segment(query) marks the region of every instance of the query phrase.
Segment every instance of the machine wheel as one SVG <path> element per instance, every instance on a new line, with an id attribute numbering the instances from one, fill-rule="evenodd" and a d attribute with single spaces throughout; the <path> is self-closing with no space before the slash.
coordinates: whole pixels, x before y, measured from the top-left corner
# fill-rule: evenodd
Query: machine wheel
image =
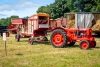
<path id="1" fill-rule="evenodd" d="M 90 42 L 86 40 L 82 40 L 79 45 L 80 48 L 85 50 L 90 48 Z"/>
<path id="2" fill-rule="evenodd" d="M 66 45 L 69 46 L 69 47 L 74 45 L 75 43 L 76 42 L 71 42 L 68 44 Z"/>
<path id="3" fill-rule="evenodd" d="M 1 31 L 0 35 L 3 36 L 3 33 Z"/>
<path id="4" fill-rule="evenodd" d="M 57 29 L 53 31 L 50 38 L 50 41 L 53 46 L 57 48 L 61 48 L 65 47 L 66 43 L 67 43 L 67 39 L 66 32 L 65 31 L 60 29 Z"/>
<path id="5" fill-rule="evenodd" d="M 0 33 L 0 36 L 2 36 L 2 33 Z"/>
<path id="6" fill-rule="evenodd" d="M 42 41 L 48 41 L 48 38 L 47 37 L 43 37 Z"/>
<path id="7" fill-rule="evenodd" d="M 16 42 L 19 42 L 20 40 L 20 35 L 18 34 L 16 34 L 15 37 Z"/>
<path id="8" fill-rule="evenodd" d="M 96 41 L 92 41 L 91 44 L 91 48 L 97 47 L 96 46 Z"/>
<path id="9" fill-rule="evenodd" d="M 30 37 L 28 41 L 29 44 L 33 45 L 33 41 L 34 41 L 32 37 Z"/>
<path id="10" fill-rule="evenodd" d="M 6 37 L 9 37 L 10 33 L 9 35 L 9 32 L 6 32 Z M 3 33 L 1 33 L 1 36 L 3 36 Z"/>
<path id="11" fill-rule="evenodd" d="M 9 35 L 9 32 L 6 32 L 6 37 L 9 37 L 10 33 Z"/>

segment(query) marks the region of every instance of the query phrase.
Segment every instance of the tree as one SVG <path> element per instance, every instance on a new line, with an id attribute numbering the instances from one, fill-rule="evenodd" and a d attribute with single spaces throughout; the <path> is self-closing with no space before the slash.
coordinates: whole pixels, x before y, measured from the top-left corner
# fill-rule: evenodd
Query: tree
<path id="1" fill-rule="evenodd" d="M 64 13 L 71 12 L 100 12 L 100 0 L 55 0 L 55 2 L 49 5 L 45 6 L 41 6 L 37 11 L 37 13 L 42 12 L 44 12 L 50 14 L 51 18 L 56 19 L 54 18 L 58 18 L 64 16 Z"/>
<path id="2" fill-rule="evenodd" d="M 51 18 L 55 19 L 56 18 L 64 16 L 65 11 L 66 12 L 69 12 L 69 10 L 66 5 L 66 2 L 68 1 L 64 0 L 54 0 L 56 1 L 52 4 L 46 6 L 42 6 L 38 8 L 37 13 L 42 12 L 44 12 L 50 14 Z"/>
<path id="3" fill-rule="evenodd" d="M 0 25 L 5 25 L 5 18 L 1 18 L 3 19 L 0 19 Z"/>
<path id="4" fill-rule="evenodd" d="M 45 12 L 45 10 L 43 10 L 47 7 L 46 6 L 42 6 L 38 8 L 37 13 L 41 12 Z"/>
<path id="5" fill-rule="evenodd" d="M 97 12 L 100 12 L 100 0 L 95 0 L 95 3 L 98 5 L 95 7 Z"/>
<path id="6" fill-rule="evenodd" d="M 70 11 L 71 12 L 97 12 L 96 8 L 97 6 L 97 0 L 68 0 L 67 4 Z M 98 1 L 100 4 L 99 0 Z"/>
<path id="7" fill-rule="evenodd" d="M 11 19 L 14 18 L 19 18 L 19 16 L 17 16 L 13 15 L 13 16 L 5 18 L 1 18 L 0 21 L 0 25 L 7 25 L 11 24 Z"/>
<path id="8" fill-rule="evenodd" d="M 64 13 L 69 12 L 70 12 L 70 11 L 67 6 L 66 3 L 67 5 L 67 0 L 55 0 L 53 8 L 54 8 L 51 13 L 51 18 L 52 18 L 56 19 L 54 18 L 64 17 Z"/>

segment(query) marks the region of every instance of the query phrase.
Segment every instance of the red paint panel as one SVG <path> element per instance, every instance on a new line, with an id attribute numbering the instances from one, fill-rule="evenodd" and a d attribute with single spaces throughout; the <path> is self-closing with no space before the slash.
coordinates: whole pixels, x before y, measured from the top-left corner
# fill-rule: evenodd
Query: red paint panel
<path id="1" fill-rule="evenodd" d="M 22 19 L 18 18 L 13 18 L 15 19 L 11 19 L 11 23 L 14 24 L 23 24 Z"/>

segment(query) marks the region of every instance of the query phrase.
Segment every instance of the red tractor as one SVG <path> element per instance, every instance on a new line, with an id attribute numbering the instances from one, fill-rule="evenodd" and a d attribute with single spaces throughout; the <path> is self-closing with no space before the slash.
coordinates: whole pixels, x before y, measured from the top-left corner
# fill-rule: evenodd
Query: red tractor
<path id="1" fill-rule="evenodd" d="M 81 49 L 86 49 L 91 48 L 96 46 L 96 42 L 94 38 L 93 36 L 92 38 L 91 32 L 92 32 L 91 28 L 57 28 L 55 29 L 54 29 L 51 35 L 50 40 L 51 44 L 55 47 L 58 48 L 62 48 L 66 46 L 72 46 L 76 43 L 74 42 L 80 41 L 79 46 Z"/>

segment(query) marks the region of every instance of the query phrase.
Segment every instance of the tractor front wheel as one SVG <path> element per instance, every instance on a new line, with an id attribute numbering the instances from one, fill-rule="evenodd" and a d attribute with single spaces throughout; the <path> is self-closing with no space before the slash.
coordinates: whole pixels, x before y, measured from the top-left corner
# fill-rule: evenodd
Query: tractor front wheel
<path id="1" fill-rule="evenodd" d="M 29 44 L 33 45 L 33 42 L 34 40 L 31 36 L 28 41 Z"/>
<path id="2" fill-rule="evenodd" d="M 96 47 L 96 41 L 92 41 L 90 47 L 91 45 L 91 49 L 92 48 Z"/>
<path id="3" fill-rule="evenodd" d="M 52 33 L 50 39 L 51 44 L 55 47 L 58 48 L 62 48 L 66 46 L 67 40 L 67 36 L 65 31 L 61 29 L 55 29 Z"/>
<path id="4" fill-rule="evenodd" d="M 15 36 L 15 41 L 18 42 L 20 41 L 20 36 L 21 35 L 17 34 Z"/>
<path id="5" fill-rule="evenodd" d="M 82 40 L 79 45 L 80 48 L 85 50 L 90 48 L 90 42 L 86 40 Z"/>

